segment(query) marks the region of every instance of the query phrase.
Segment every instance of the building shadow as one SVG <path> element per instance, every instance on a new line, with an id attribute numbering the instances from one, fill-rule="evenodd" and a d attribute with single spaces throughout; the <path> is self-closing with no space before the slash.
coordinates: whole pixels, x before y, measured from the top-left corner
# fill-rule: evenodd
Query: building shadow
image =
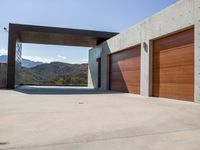
<path id="1" fill-rule="evenodd" d="M 26 94 L 35 95 L 67 95 L 79 95 L 96 94 L 116 94 L 120 92 L 117 92 L 104 90 L 96 89 L 85 87 L 75 87 L 57 86 L 20 86 L 16 88 L 15 91 Z"/>

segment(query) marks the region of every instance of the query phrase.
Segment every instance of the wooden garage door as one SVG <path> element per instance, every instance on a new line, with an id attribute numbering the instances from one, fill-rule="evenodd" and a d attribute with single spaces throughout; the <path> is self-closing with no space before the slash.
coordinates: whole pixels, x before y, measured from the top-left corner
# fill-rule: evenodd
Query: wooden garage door
<path id="1" fill-rule="evenodd" d="M 169 98 L 190 101 L 194 101 L 194 29 L 190 29 L 165 37 L 154 41 L 153 44 L 153 96 Z"/>
<path id="2" fill-rule="evenodd" d="M 120 52 L 110 55 L 110 89 L 113 90 L 123 92 L 131 93 L 140 94 L 140 46 L 136 46 Z"/>

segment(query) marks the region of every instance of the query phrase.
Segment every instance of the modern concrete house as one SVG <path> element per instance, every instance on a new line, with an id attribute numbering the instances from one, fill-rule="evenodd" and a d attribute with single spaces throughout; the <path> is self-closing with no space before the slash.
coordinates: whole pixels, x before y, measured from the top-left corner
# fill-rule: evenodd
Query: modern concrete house
<path id="1" fill-rule="evenodd" d="M 55 44 L 58 45 L 85 46 L 93 47 L 89 52 L 88 82 L 88 86 L 92 88 L 98 88 L 104 90 L 112 90 L 127 93 L 131 93 L 146 96 L 160 97 L 174 99 L 189 101 L 200 102 L 200 0 L 179 0 L 174 4 L 151 17 L 137 24 L 126 31 L 119 34 L 115 33 L 94 31 L 78 30 L 59 28 L 46 27 L 22 25 L 11 24 L 9 31 L 9 50 L 7 82 L 7 88 L 14 88 L 17 82 L 18 69 L 20 65 L 21 53 L 21 43 Z"/>
<path id="2" fill-rule="evenodd" d="M 174 99 L 189 101 L 200 102 L 200 0 L 179 0 L 174 4 L 151 17 L 139 23 L 127 30 L 100 44 L 89 51 L 89 80 L 88 78 L 89 87 L 98 88 L 105 90 L 113 90 L 127 93 L 131 93 L 146 96 L 160 97 Z"/>

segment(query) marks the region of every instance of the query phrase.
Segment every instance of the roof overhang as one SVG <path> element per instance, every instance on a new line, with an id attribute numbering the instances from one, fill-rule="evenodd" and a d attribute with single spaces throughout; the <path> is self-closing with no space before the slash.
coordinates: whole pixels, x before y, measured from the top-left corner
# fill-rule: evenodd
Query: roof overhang
<path id="1" fill-rule="evenodd" d="M 9 34 L 16 34 L 16 37 L 17 35 L 19 41 L 23 43 L 44 44 L 62 45 L 71 46 L 72 46 L 93 47 L 109 39 L 118 34 L 118 33 L 111 32 L 95 31 L 90 30 L 74 29 L 65 28 L 53 27 L 38 26 L 32 25 L 14 24 L 10 24 L 9 27 Z"/>

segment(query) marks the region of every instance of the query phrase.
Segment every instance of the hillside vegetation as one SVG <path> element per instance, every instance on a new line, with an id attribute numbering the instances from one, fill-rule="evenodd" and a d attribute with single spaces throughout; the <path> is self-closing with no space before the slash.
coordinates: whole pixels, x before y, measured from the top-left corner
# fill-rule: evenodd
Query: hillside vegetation
<path id="1" fill-rule="evenodd" d="M 22 70 L 20 79 L 22 84 L 44 85 L 87 85 L 87 76 L 88 65 L 86 64 L 72 64 L 57 62 L 53 62 L 49 64 L 42 64 L 32 68 L 28 68 L 22 67 Z"/>

